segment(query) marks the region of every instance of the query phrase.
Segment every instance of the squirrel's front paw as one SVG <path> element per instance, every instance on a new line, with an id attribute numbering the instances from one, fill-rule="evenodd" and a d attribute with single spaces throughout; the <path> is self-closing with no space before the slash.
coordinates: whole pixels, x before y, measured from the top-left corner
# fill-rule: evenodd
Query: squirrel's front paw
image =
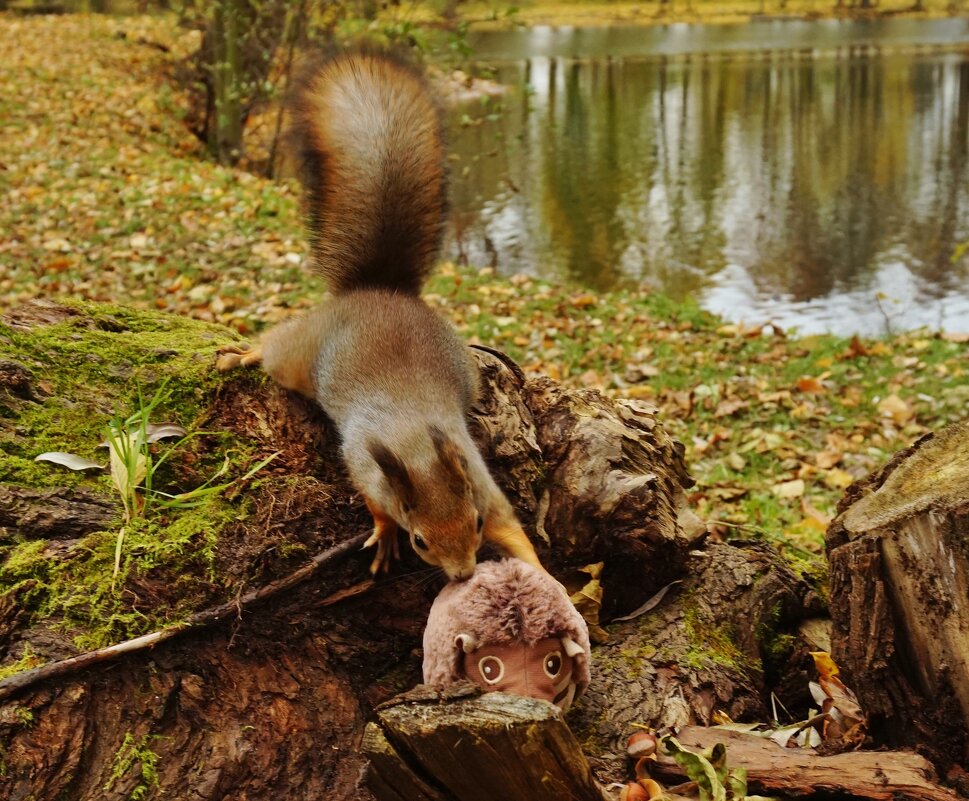
<path id="1" fill-rule="evenodd" d="M 238 344 L 232 343 L 220 347 L 217 352 L 216 369 L 220 372 L 225 372 L 239 366 L 249 367 L 259 364 L 262 360 L 262 350 L 260 346 L 253 347 L 246 344 Z"/>
<path id="2" fill-rule="evenodd" d="M 377 522 L 373 533 L 364 544 L 364 548 L 376 545 L 377 551 L 370 567 L 371 574 L 375 576 L 382 572 L 389 572 L 394 561 L 400 558 L 397 524 L 383 525 Z"/>

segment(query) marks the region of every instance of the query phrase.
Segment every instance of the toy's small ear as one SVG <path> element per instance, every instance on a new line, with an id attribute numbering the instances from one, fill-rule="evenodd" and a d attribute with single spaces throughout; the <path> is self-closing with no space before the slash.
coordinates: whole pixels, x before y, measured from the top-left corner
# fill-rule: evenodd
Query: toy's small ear
<path id="1" fill-rule="evenodd" d="M 568 656 L 574 658 L 578 655 L 584 653 L 583 647 L 574 641 L 571 637 L 566 636 L 561 639 L 565 651 Z"/>
<path id="2" fill-rule="evenodd" d="M 455 645 L 465 653 L 470 653 L 477 649 L 477 643 L 475 639 L 472 635 L 462 633 L 457 635 L 455 638 Z"/>

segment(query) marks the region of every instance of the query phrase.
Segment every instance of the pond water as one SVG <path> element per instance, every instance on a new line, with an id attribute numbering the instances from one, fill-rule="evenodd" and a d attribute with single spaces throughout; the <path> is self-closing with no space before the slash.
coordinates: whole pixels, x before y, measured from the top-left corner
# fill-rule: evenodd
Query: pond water
<path id="1" fill-rule="evenodd" d="M 925 327 L 969 331 L 969 19 L 760 22 L 742 26 L 674 25 L 650 28 L 534 29 L 481 33 L 472 38 L 477 57 L 508 90 L 497 102 L 467 104 L 451 113 L 453 225 L 449 245 L 453 257 L 508 273 L 521 272 L 573 280 L 596 290 L 642 281 L 676 297 L 694 296 L 703 306 L 730 319 L 758 323 L 767 320 L 805 332 L 878 333 Z"/>

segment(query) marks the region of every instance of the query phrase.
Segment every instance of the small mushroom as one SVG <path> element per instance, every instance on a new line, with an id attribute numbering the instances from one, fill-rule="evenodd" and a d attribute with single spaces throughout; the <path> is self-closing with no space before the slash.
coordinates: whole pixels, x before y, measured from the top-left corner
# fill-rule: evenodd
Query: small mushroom
<path id="1" fill-rule="evenodd" d="M 620 801 L 649 801 L 649 793 L 643 787 L 636 783 L 629 783 L 620 791 Z"/>
<path id="2" fill-rule="evenodd" d="M 657 739 L 654 734 L 644 731 L 637 731 L 628 738 L 627 745 L 627 755 L 634 759 L 651 756 L 656 753 L 657 745 Z"/>

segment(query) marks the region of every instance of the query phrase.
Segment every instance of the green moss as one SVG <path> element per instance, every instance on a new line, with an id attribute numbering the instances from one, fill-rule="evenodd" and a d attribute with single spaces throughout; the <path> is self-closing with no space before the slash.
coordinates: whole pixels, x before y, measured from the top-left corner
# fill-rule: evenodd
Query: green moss
<path id="1" fill-rule="evenodd" d="M 8 665 L 0 667 L 0 680 L 24 671 L 41 665 L 42 661 L 34 651 L 30 645 L 26 644 L 23 648 L 21 655 L 16 661 Z M 29 709 L 22 707 L 15 707 L 15 713 L 19 721 L 24 725 L 31 723 L 33 719 L 33 715 Z"/>
<path id="2" fill-rule="evenodd" d="M 122 559 L 118 576 L 113 576 L 114 556 L 117 539 L 117 531 L 96 532 L 77 543 L 69 558 L 49 559 L 45 554 L 47 542 L 26 542 L 10 548 L 5 562 L 0 567 L 0 587 L 22 591 L 21 600 L 34 620 L 42 620 L 70 631 L 79 649 L 94 649 L 180 622 L 196 608 L 203 587 L 216 580 L 214 564 L 219 532 L 227 523 L 245 515 L 245 509 L 214 496 L 202 504 L 166 517 L 134 520 L 126 529 Z M 165 595 L 176 600 L 163 604 L 146 604 L 125 586 L 134 577 L 141 583 L 155 581 L 165 583 Z M 10 666 L 3 669 L 13 673 L 20 670 Z"/>
<path id="3" fill-rule="evenodd" d="M 729 625 L 716 626 L 704 619 L 695 603 L 687 603 L 684 619 L 684 630 L 689 642 L 689 646 L 686 652 L 680 659 L 681 664 L 693 670 L 708 669 L 712 663 L 743 672 L 749 668 L 749 659 L 735 644 L 736 634 L 735 629 Z"/>
<path id="4" fill-rule="evenodd" d="M 111 776 L 104 787 L 105 792 L 110 790 L 118 780 L 126 776 L 138 766 L 140 770 L 139 781 L 128 796 L 129 801 L 136 801 L 146 797 L 151 789 L 157 787 L 159 782 L 158 769 L 159 755 L 149 746 L 152 742 L 163 738 L 161 736 L 147 734 L 137 739 L 130 731 L 126 735 L 113 760 Z"/>
<path id="5" fill-rule="evenodd" d="M 213 369 L 217 347 L 232 337 L 224 328 L 175 316 L 108 305 L 71 303 L 81 314 L 25 332 L 0 324 L 0 338 L 4 351 L 30 371 L 34 400 L 12 400 L 0 413 L 12 420 L 8 426 L 0 417 L 0 481 L 32 487 L 82 487 L 118 502 L 118 526 L 89 535 L 52 558 L 47 541 L 20 541 L 12 534 L 0 540 L 0 593 L 16 593 L 16 602 L 28 611 L 27 625 L 40 624 L 67 629 L 80 649 L 96 648 L 178 622 L 210 599 L 218 584 L 214 566 L 219 534 L 225 525 L 248 514 L 246 498 L 231 502 L 216 494 L 204 497 L 198 506 L 173 509 L 154 504 L 125 527 L 120 571 L 114 576 L 115 549 L 121 524 L 122 505 L 106 472 L 77 472 L 33 458 L 43 451 L 66 451 L 107 463 L 107 452 L 97 447 L 113 414 L 125 417 L 148 400 L 164 384 L 163 400 L 152 416 L 155 421 L 172 420 L 191 430 L 202 422 L 221 378 Z M 210 474 L 227 459 L 232 464 L 248 464 L 251 445 L 223 431 L 212 437 L 191 440 L 183 447 L 195 449 L 191 473 Z M 180 487 L 177 474 L 180 452 L 173 454 L 153 478 L 153 487 L 176 493 L 192 487 Z M 1 669 L 9 676 L 34 665 L 27 656 Z"/>
<path id="6" fill-rule="evenodd" d="M 30 370 L 39 402 L 20 402 L 16 409 L 16 426 L 0 432 L 0 480 L 30 486 L 72 486 L 87 481 L 107 487 L 107 479 L 75 473 L 55 465 L 34 463 L 34 456 L 46 451 L 65 451 L 106 462 L 105 452 L 96 448 L 111 414 L 137 407 L 140 395 L 147 398 L 165 381 L 168 394 L 157 414 L 190 428 L 204 411 L 221 378 L 213 368 L 217 347 L 234 337 L 227 329 L 181 317 L 114 306 L 70 302 L 81 314 L 54 324 L 20 331 L 0 323 L 0 340 L 7 354 Z"/>
<path id="7" fill-rule="evenodd" d="M 778 602 L 772 607 L 766 620 L 758 625 L 756 634 L 765 672 L 780 668 L 787 662 L 797 643 L 797 638 L 791 634 L 782 632 L 783 624 L 783 606 Z"/>

